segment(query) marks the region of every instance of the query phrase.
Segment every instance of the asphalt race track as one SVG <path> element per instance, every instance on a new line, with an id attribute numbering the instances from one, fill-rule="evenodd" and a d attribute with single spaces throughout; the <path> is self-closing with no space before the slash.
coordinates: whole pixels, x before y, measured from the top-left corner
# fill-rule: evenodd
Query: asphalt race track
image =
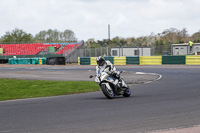
<path id="1" fill-rule="evenodd" d="M 110 100 L 105 98 L 101 92 L 96 92 L 63 96 L 17 100 L 6 101 L 0 102 L 0 133 L 133 133 L 153 131 L 174 128 L 181 128 L 190 127 L 196 125 L 200 125 L 200 66 L 184 66 L 116 66 L 120 70 L 139 72 L 154 73 L 162 74 L 162 78 L 158 81 L 153 82 L 146 84 L 136 85 L 131 88 L 133 93 L 131 97 L 127 98 L 120 97 Z M 74 67 L 73 70 L 86 71 L 94 68 L 89 66 L 87 67 Z M 9 70 L 9 68 L 2 68 L 3 71 Z M 64 67 L 60 69 L 68 69 Z"/>

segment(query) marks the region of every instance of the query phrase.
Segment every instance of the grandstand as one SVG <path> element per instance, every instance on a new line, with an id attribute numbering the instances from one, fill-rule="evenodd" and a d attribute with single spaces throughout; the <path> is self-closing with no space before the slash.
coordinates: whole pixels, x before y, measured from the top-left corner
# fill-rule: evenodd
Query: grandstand
<path id="1" fill-rule="evenodd" d="M 0 48 L 3 49 L 3 53 L 1 55 L 19 55 L 37 55 L 41 53 L 42 52 L 47 52 L 53 55 L 54 54 L 63 54 L 63 51 L 65 55 L 72 53 L 74 50 L 82 46 L 82 44 L 80 43 L 26 43 L 24 44 L 0 44 Z M 54 48 L 53 52 L 51 51 L 50 53 L 49 49 L 53 47 Z"/>

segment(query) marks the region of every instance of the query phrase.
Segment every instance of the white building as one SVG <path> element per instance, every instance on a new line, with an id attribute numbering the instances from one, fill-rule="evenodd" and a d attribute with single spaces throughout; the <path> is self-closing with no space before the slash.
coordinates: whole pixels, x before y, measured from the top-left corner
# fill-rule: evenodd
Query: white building
<path id="1" fill-rule="evenodd" d="M 150 56 L 152 55 L 152 51 L 151 53 L 152 49 L 149 47 L 143 47 L 145 48 L 140 47 L 136 48 L 138 47 L 120 47 L 122 48 L 118 47 L 112 47 L 111 50 L 111 56 Z"/>
<path id="2" fill-rule="evenodd" d="M 190 53 L 190 46 L 186 43 L 183 44 L 172 44 L 171 47 L 171 51 L 172 55 L 186 55 L 193 54 L 197 55 L 198 53 L 199 51 L 200 53 L 200 43 L 194 43 L 192 48 Z"/>

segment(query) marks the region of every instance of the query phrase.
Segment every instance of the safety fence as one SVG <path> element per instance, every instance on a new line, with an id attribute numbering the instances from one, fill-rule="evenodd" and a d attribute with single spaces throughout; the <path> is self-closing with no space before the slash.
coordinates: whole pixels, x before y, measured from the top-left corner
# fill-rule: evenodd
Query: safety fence
<path id="1" fill-rule="evenodd" d="M 129 56 L 125 57 L 104 57 L 105 60 L 108 60 L 115 65 L 171 65 L 169 64 L 174 65 L 200 65 L 200 56 Z M 96 61 L 96 57 L 78 57 L 78 65 L 97 65 Z"/>

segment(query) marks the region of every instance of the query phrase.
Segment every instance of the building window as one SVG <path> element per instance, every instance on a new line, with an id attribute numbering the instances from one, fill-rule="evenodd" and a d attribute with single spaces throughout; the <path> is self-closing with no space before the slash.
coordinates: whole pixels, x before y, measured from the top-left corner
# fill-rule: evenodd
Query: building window
<path id="1" fill-rule="evenodd" d="M 134 50 L 134 55 L 139 56 L 139 50 Z"/>
<path id="2" fill-rule="evenodd" d="M 119 51 L 115 50 L 112 50 L 112 56 L 117 56 L 117 52 Z"/>

